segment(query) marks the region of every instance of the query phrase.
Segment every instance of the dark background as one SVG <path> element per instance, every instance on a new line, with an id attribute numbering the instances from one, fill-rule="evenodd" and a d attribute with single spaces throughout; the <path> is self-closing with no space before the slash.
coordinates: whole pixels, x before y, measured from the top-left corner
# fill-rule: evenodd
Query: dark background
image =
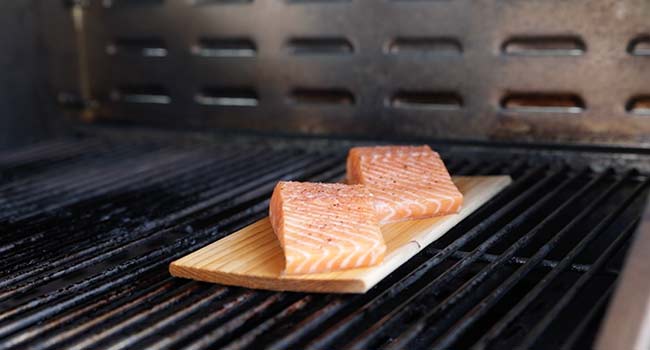
<path id="1" fill-rule="evenodd" d="M 56 106 L 56 97 L 48 83 L 47 75 L 49 70 L 46 65 L 48 50 L 44 44 L 41 33 L 42 25 L 38 18 L 43 14 L 37 10 L 38 0 L 13 0 L 0 2 L 0 41 L 1 45 L 0 58 L 0 149 L 28 144 L 59 134 L 64 130 L 62 117 Z"/>

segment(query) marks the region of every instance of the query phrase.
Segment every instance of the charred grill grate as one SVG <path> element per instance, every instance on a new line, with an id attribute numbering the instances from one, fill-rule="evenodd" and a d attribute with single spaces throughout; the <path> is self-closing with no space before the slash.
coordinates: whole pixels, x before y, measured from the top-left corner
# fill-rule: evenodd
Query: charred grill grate
<path id="1" fill-rule="evenodd" d="M 456 152 L 447 162 L 454 174 L 511 174 L 515 181 L 509 188 L 364 295 L 333 295 L 255 291 L 170 278 L 167 263 L 266 215 L 269 194 L 277 179 L 308 179 L 314 181 L 335 181 L 344 174 L 344 152 L 323 153 L 292 149 L 271 149 L 260 146 L 159 147 L 150 145 L 118 146 L 92 140 L 49 143 L 29 149 L 0 155 L 0 339 L 1 348 L 57 349 L 62 348 L 154 348 L 158 349 L 267 348 L 457 348 L 502 349 L 524 344 L 542 348 L 589 348 L 617 279 L 629 240 L 641 214 L 647 192 L 648 176 L 633 171 L 593 170 L 553 163 L 533 164 L 523 157 L 494 161 Z"/>

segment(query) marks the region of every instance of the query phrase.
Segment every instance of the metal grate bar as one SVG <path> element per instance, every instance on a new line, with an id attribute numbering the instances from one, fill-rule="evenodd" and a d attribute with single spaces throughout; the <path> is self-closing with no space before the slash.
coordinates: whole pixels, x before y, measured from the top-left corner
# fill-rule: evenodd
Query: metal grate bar
<path id="1" fill-rule="evenodd" d="M 320 170 L 315 170 L 318 172 Z M 321 168 L 323 167 L 322 165 Z M 213 237 L 212 239 L 214 239 Z M 196 237 L 195 238 L 196 240 Z"/>
<path id="2" fill-rule="evenodd" d="M 138 338 L 146 336 L 147 333 L 152 333 L 149 331 L 147 331 L 141 334 L 138 334 Z M 340 177 L 341 173 L 341 169 L 338 169 L 338 171 L 335 175 L 336 178 Z M 197 304 L 192 306 L 192 309 L 194 309 L 200 306 L 200 305 Z M 155 329 L 157 325 L 156 325 L 151 329 Z M 264 210 L 266 207 L 266 202 L 264 207 L 263 205 Z M 318 180 L 318 178 L 314 178 L 313 180 Z M 328 180 L 330 179 L 326 178 L 322 180 Z M 197 310 L 192 311 L 188 309 L 188 311 L 193 312 Z M 177 316 L 173 316 L 175 320 L 177 317 Z M 130 342 L 129 340 L 129 344 L 131 344 Z"/>
<path id="3" fill-rule="evenodd" d="M 11 189 L 12 195 L 7 194 L 8 207 L 6 212 L 0 215 L 0 220 L 7 220 L 10 216 L 14 220 L 24 219 L 38 213 L 38 207 L 53 201 L 58 201 L 51 207 L 39 210 L 45 211 L 54 209 L 92 195 L 91 188 L 100 188 L 129 180 L 137 176 L 147 168 L 142 165 L 150 155 L 142 155 L 141 159 L 128 160 L 118 167 L 107 168 L 87 172 L 82 175 L 70 176 L 62 176 L 58 179 L 45 180 L 39 181 L 45 186 L 28 186 L 31 188 L 19 190 Z M 156 161 L 163 162 L 174 161 L 173 157 L 161 153 Z M 73 197 L 71 201 L 60 201 L 62 195 L 68 195 Z M 128 157 L 129 153 L 125 153 L 124 157 Z M 152 165 L 156 165 L 155 160 Z M 125 173 L 124 169 L 129 169 Z M 22 200 L 18 198 L 26 198 Z"/>
<path id="4" fill-rule="evenodd" d="M 72 205 L 59 212 L 51 213 L 49 217 L 45 216 L 40 220 L 20 221 L 6 227 L 5 239 L 0 241 L 5 246 L 0 246 L 0 251 L 5 251 L 23 243 L 34 244 L 37 238 L 41 238 L 48 234 L 56 234 L 57 220 L 62 217 L 66 220 L 68 231 L 83 230 L 93 224 L 96 231 L 98 225 L 107 224 L 115 225 L 111 217 L 124 213 L 125 207 L 128 203 L 138 201 L 142 207 L 150 208 L 164 198 L 164 195 L 156 193 L 146 196 L 146 201 L 141 198 L 142 191 L 156 186 L 169 187 L 175 182 L 186 180 L 188 186 L 174 186 L 173 190 L 177 193 L 192 185 L 189 181 L 195 172 L 197 178 L 201 178 L 202 170 L 208 171 L 218 166 L 229 167 L 235 167 L 238 162 L 246 159 L 238 158 L 223 158 L 223 161 L 217 161 L 197 164 L 198 168 L 190 166 L 178 171 L 170 171 L 157 177 L 154 173 L 151 178 L 145 177 L 142 182 L 133 184 L 133 188 L 129 186 L 120 189 L 121 194 L 112 196 L 108 206 L 105 202 L 107 198 L 102 196 Z M 85 212 L 83 217 L 68 217 L 70 212 L 82 212 L 86 208 L 91 208 L 91 212 Z M 79 222 L 84 222 L 87 226 L 77 226 Z M 138 187 L 147 184 L 144 188 Z M 137 192 L 128 191 L 132 189 Z M 85 237 L 83 233 L 79 236 Z"/>
<path id="5" fill-rule="evenodd" d="M 26 330 L 6 339 L 6 343 L 15 346 L 27 347 L 28 342 L 38 337 L 42 337 L 43 341 L 40 346 L 43 348 L 57 344 L 63 339 L 70 336 L 78 336 L 91 326 L 122 312 L 126 307 L 136 305 L 142 305 L 142 300 L 145 300 L 152 295 L 173 287 L 174 281 L 170 278 L 167 279 L 158 280 L 148 285 L 149 279 L 144 279 L 141 284 L 145 287 L 139 290 L 137 290 L 138 284 L 133 284 L 116 292 L 111 294 L 95 303 L 89 304 L 72 312 L 65 316 L 55 320 L 47 322 L 43 326 Z M 79 325 L 73 329 L 63 330 L 65 326 L 79 319 L 85 320 L 83 324 Z M 103 312 L 100 316 L 90 319 L 86 316 L 92 311 L 99 312 Z M 59 333 L 51 338 L 45 339 L 43 335 L 48 333 L 52 333 L 52 330 Z M 124 299 L 128 296 L 131 299 Z"/>
<path id="6" fill-rule="evenodd" d="M 180 148 L 151 145 L 121 147 L 100 143 L 87 153 L 62 150 L 50 159 L 28 154 L 9 174 L 24 174 L 24 180 L 12 180 L 3 187 L 25 190 L 24 204 L 34 203 L 40 209 L 67 201 L 71 202 L 0 226 L 0 283 L 5 297 L 0 296 L 0 347 L 21 349 L 100 348 L 212 349 L 365 348 L 400 346 L 428 348 L 446 341 L 454 348 L 469 346 L 530 295 L 537 292 L 541 301 L 524 309 L 536 312 L 516 317 L 516 327 L 540 327 L 540 335 L 555 334 L 562 312 L 574 314 L 578 328 L 563 338 L 565 347 L 590 347 L 609 297 L 595 296 L 593 290 L 611 293 L 631 232 L 617 236 L 617 224 L 639 216 L 646 190 L 639 192 L 637 184 L 649 182 L 647 175 L 631 174 L 626 179 L 609 171 L 595 173 L 556 166 L 526 157 L 492 155 L 483 159 L 475 146 L 468 155 L 457 145 L 442 155 L 452 173 L 472 175 L 505 173 L 514 176 L 514 183 L 364 295 L 346 295 L 263 292 L 171 278 L 166 270 L 169 261 L 189 253 L 267 215 L 268 197 L 278 179 L 308 179 L 312 181 L 339 181 L 345 173 L 344 152 L 322 154 L 291 147 L 274 150 L 264 147 Z M 114 170 L 139 161 L 147 168 L 139 177 L 112 182 L 101 170 Z M 41 196 L 37 189 L 52 176 L 66 190 Z M 495 304 L 489 301 L 513 273 L 521 278 Z M 584 232 L 552 242 L 567 223 L 571 232 L 584 228 Z M 551 299 L 561 301 L 556 316 L 552 305 L 541 312 L 532 309 Z M 519 332 L 515 338 L 499 335 L 499 344 L 511 342 L 515 348 L 524 337 Z M 472 321 L 465 330 L 455 327 L 464 321 Z M 555 203 L 568 203 L 558 214 Z M 475 308 L 485 314 L 474 317 Z M 457 332 L 467 337 L 450 338 Z M 579 218 L 585 210 L 593 214 Z M 601 222 L 616 218 L 609 225 Z M 64 169 L 58 175 L 52 169 Z"/>
<path id="7" fill-rule="evenodd" d="M 65 140 L 50 141 L 37 144 L 20 150 L 16 150 L 0 152 L 0 171 L 5 172 L 14 170 L 16 167 L 38 165 L 38 163 L 52 164 L 54 162 L 62 160 L 68 160 L 75 156 L 87 154 L 88 150 L 93 150 L 99 147 L 100 143 L 97 140 L 91 139 L 77 141 Z"/>
<path id="8" fill-rule="evenodd" d="M 315 178 L 311 180 L 332 180 L 340 177 L 343 169 L 339 168 L 340 169 L 332 169 L 336 171 L 333 178 L 323 178 L 319 176 L 321 178 Z M 149 330 L 136 335 L 137 338 L 146 338 L 147 336 L 151 336 L 156 333 Z M 276 317 L 271 319 L 270 319 L 265 322 L 258 327 L 266 328 L 264 327 L 270 327 L 274 322 L 270 322 L 280 317 Z M 177 315 L 169 316 L 175 319 L 179 319 L 185 315 Z M 261 206 L 262 210 L 266 210 L 267 201 L 265 198 L 263 207 Z M 192 310 L 187 309 L 187 311 L 194 314 L 195 308 L 193 305 Z M 160 322 L 153 325 L 154 329 L 160 326 Z M 211 328 L 209 326 L 205 326 L 206 330 Z M 213 342 L 211 346 L 215 346 Z M 134 345 L 133 342 L 129 344 Z M 187 336 L 183 336 L 184 339 Z M 292 310 L 290 309 L 284 309 L 287 310 Z M 165 323 L 163 321 L 163 326 Z M 196 332 L 196 330 L 193 331 Z"/>
<path id="9" fill-rule="evenodd" d="M 145 197 L 145 200 L 136 198 L 130 196 L 125 200 L 138 200 L 140 207 L 149 209 L 157 207 L 172 208 L 174 204 L 179 205 L 183 203 L 176 203 L 172 204 L 170 200 L 161 195 L 159 196 L 154 195 Z M 235 158 L 233 163 L 228 162 L 216 164 L 222 166 L 229 167 L 232 174 L 229 178 L 226 176 L 222 179 L 227 181 L 228 179 L 244 175 L 246 171 L 250 171 L 249 167 L 244 167 L 243 171 L 239 171 L 241 167 L 235 165 L 244 161 L 254 161 L 262 167 L 272 164 L 263 162 L 258 159 L 247 159 Z M 33 242 L 34 238 L 53 237 L 58 233 L 56 232 L 50 232 L 46 230 L 34 235 L 22 239 L 23 241 L 27 240 L 29 249 L 41 248 Z M 184 195 L 194 195 L 206 187 L 197 185 L 192 186 L 193 183 L 188 183 L 187 186 L 177 187 L 173 190 L 180 195 L 184 189 L 193 190 Z M 64 241 L 58 240 L 50 243 L 49 247 L 55 247 L 51 244 L 66 245 L 72 243 L 67 238 L 78 238 L 75 236 L 80 236 L 80 238 L 87 237 L 87 233 L 82 231 L 77 235 L 68 236 L 67 232 L 63 232 L 65 234 Z M 118 213 L 112 212 L 107 213 L 99 212 L 96 217 L 100 222 L 102 217 L 117 215 L 123 213 L 124 207 L 119 207 Z M 108 222 L 107 234 L 114 230 L 115 228 L 121 226 L 119 223 Z M 213 182 L 206 181 L 208 185 L 217 185 L 224 182 L 220 180 L 217 182 Z M 20 241 L 13 241 L 11 245 L 12 250 Z M 22 230 L 18 230 L 18 238 L 25 235 Z M 267 157 L 271 161 L 278 161 L 277 157 Z M 97 247 L 98 241 L 93 242 L 86 242 Z M 94 220 L 87 220 L 89 225 L 95 224 Z M 115 235 L 110 235 L 108 239 L 116 239 Z M 83 205 L 93 205 L 93 203 L 83 203 Z M 14 261 L 11 265 L 14 269 L 16 266 Z M 119 198 L 116 198 L 115 202 L 120 202 Z M 94 231 L 98 231 L 98 227 L 94 227 Z M 80 250 L 80 246 L 73 249 Z M 8 250 L 6 245 L 3 250 Z M 96 236 L 98 239 L 102 236 Z M 57 248 L 54 252 L 59 251 Z M 166 206 L 167 202 L 170 205 Z M 134 213 L 131 210 L 130 214 Z M 86 228 L 81 226 L 81 229 Z M 69 225 L 67 228 L 70 229 Z"/>
<path id="10" fill-rule="evenodd" d="M 616 219 L 638 196 L 648 183 L 644 182 L 637 187 L 632 194 L 613 211 L 599 222 L 561 261 L 551 272 L 547 275 L 521 300 L 490 330 L 477 346 L 481 348 L 483 342 L 487 343 L 497 334 L 502 332 L 504 328 L 534 300 L 550 283 L 554 279 L 570 265 L 573 260 L 584 248 Z M 621 185 L 626 177 L 623 177 L 613 184 L 578 215 L 545 245 L 519 269 L 529 268 L 520 273 L 527 273 L 548 254 L 563 236 L 590 214 L 597 204 L 607 198 L 617 187 Z M 449 346 L 476 318 L 477 313 L 472 313 L 473 320 L 468 319 L 463 325 L 457 327 L 438 342 L 443 346 Z M 512 283 L 508 280 L 502 284 L 503 288 L 510 288 Z M 520 274 L 519 270 L 510 278 L 514 281 Z M 588 271 L 581 277 L 592 275 Z M 589 271 L 595 271 L 595 263 Z M 485 302 L 485 308 L 490 307 Z"/>
<path id="11" fill-rule="evenodd" d="M 301 165 L 304 165 L 300 162 L 296 163 L 298 164 L 294 164 L 294 167 L 299 168 L 300 168 Z"/>
<path id="12" fill-rule="evenodd" d="M 482 283 L 508 260 L 519 250 L 531 243 L 534 237 L 551 224 L 553 220 L 564 214 L 567 208 L 575 205 L 577 201 L 590 191 L 610 173 L 603 172 L 585 185 L 562 204 L 540 223 L 510 246 L 500 257 L 500 259 L 490 264 L 463 286 L 461 290 L 456 292 L 432 311 L 428 312 L 406 332 L 401 336 L 399 341 L 393 344 L 405 344 L 413 341 L 419 344 L 429 341 L 448 327 L 466 311 L 483 293 L 477 293 L 469 294 L 472 290 L 489 288 L 487 284 Z M 459 334 L 470 325 L 470 321 L 475 320 L 485 312 L 528 273 L 540 261 L 550 252 L 560 238 L 564 236 L 599 204 L 607 198 L 624 182 L 620 179 L 610 186 L 586 207 L 581 210 L 579 215 L 574 217 L 565 227 L 548 242 L 541 247 L 536 255 L 523 265 L 505 281 L 498 284 L 497 288 L 491 294 L 471 311 L 472 317 L 462 320 L 450 331 L 453 335 Z M 438 321 L 434 327 L 425 327 L 424 321 L 442 313 L 445 322 Z M 456 304 L 460 305 L 455 309 L 446 311 Z M 437 343 L 444 347 L 450 345 Z M 426 328 L 426 334 L 422 333 Z"/>
<path id="13" fill-rule="evenodd" d="M 225 341 L 232 339 L 240 330 L 248 328 L 245 326 L 252 321 L 270 317 L 280 312 L 294 302 L 295 302 L 296 296 L 289 294 L 273 293 L 260 303 L 233 318 L 216 329 L 209 330 L 208 332 L 189 343 L 185 347 L 197 349 L 205 349 L 214 346 L 221 347 Z"/>
<path id="14" fill-rule="evenodd" d="M 615 289 L 616 284 L 611 284 L 608 288 L 601 296 L 580 322 L 566 339 L 560 350 L 569 350 L 583 348 L 586 346 L 575 346 L 585 335 L 587 328 L 597 320 L 597 315 L 603 316 L 608 303 Z"/>
<path id="15" fill-rule="evenodd" d="M 262 335 L 272 327 L 278 324 L 303 309 L 308 303 L 312 301 L 313 297 L 309 296 L 305 296 L 287 307 L 276 315 L 262 323 L 226 347 L 224 349 L 234 350 L 243 348 L 249 345 L 256 340 L 256 338 Z"/>
<path id="16" fill-rule="evenodd" d="M 158 185 L 171 184 L 170 180 L 177 181 L 176 176 L 183 175 L 187 177 L 196 172 L 197 177 L 201 175 L 201 167 L 206 165 L 213 164 L 212 162 L 204 163 L 194 161 L 197 165 L 181 166 L 187 164 L 169 164 L 173 167 L 176 165 L 177 169 L 156 168 L 144 176 L 140 176 L 137 180 L 117 189 L 122 193 L 119 195 L 113 195 L 109 198 L 112 200 L 106 203 L 107 195 L 113 194 L 108 191 L 104 191 L 95 197 L 72 205 L 66 206 L 63 210 L 51 212 L 49 216 L 43 216 L 40 220 L 37 218 L 23 221 L 17 220 L 8 226 L 6 232 L 22 238 L 26 232 L 33 232 L 36 230 L 41 230 L 45 227 L 51 227 L 53 220 L 60 216 L 68 216 L 69 212 L 82 210 L 91 207 L 98 217 L 98 222 L 104 215 L 110 215 L 110 209 L 123 204 L 128 201 L 133 201 L 142 191 Z M 240 158 L 219 157 L 215 161 L 217 165 L 221 164 L 227 166 L 235 164 L 237 160 L 244 160 Z M 147 199 L 159 196 L 153 192 Z M 136 193 L 129 192 L 131 189 Z M 74 220 L 78 218 L 71 218 Z"/>
<path id="17" fill-rule="evenodd" d="M 595 274 L 611 257 L 625 240 L 629 238 L 638 224 L 640 218 L 631 223 L 623 232 L 602 254 L 587 273 L 583 274 L 546 315 L 531 331 L 523 342 L 526 345 L 532 345 L 541 334 L 556 317 L 578 292 Z M 594 230 L 579 243 L 563 260 L 564 265 L 558 267 L 554 272 L 560 270 L 573 259 L 577 256 L 577 255 L 596 235 Z M 640 186 L 633 196 L 626 201 L 626 205 L 630 203 L 641 191 L 648 183 L 646 182 Z M 554 275 L 550 275 L 538 285 L 541 290 L 544 286 L 544 282 L 549 281 L 559 273 Z M 612 215 L 606 219 L 610 223 L 616 218 L 615 215 Z M 536 289 L 529 294 L 539 294 Z"/>
<path id="18" fill-rule="evenodd" d="M 159 327 L 163 327 L 166 323 L 168 321 L 162 321 L 164 322 L 154 324 L 149 330 L 137 334 L 133 337 L 130 337 L 124 340 L 129 342 L 128 343 L 130 347 L 133 343 L 131 342 L 137 339 L 146 338 L 147 335 Z M 190 313 L 193 313 L 197 310 L 194 310 L 200 306 L 201 305 L 193 305 L 191 309 L 184 310 Z M 183 316 L 181 315 L 173 315 L 169 318 L 178 319 Z M 340 171 L 335 175 L 340 176 Z M 122 327 L 121 325 L 120 328 Z"/>
<path id="19" fill-rule="evenodd" d="M 239 177 L 244 174 L 235 172 L 232 176 L 228 177 L 224 177 L 223 180 L 227 182 L 229 180 Z M 95 241 L 94 247 L 97 248 L 97 244 Z M 115 236 L 112 236 L 111 239 L 115 239 Z M 266 170 L 271 170 L 274 168 L 269 168 Z M 280 167 L 283 163 L 279 163 Z M 264 165 L 263 163 L 259 165 Z M 250 169 L 246 169 L 249 170 L 250 172 Z M 66 242 L 61 242 L 64 243 Z M 54 243 L 57 244 L 59 243 Z M 149 228 L 151 228 L 150 226 Z M 164 202 L 163 203 L 164 205 Z"/>
<path id="20" fill-rule="evenodd" d="M 579 264 L 575 263 L 570 265 L 569 269 L 573 271 L 580 272 L 586 272 L 591 268 L 591 264 Z M 493 254 L 485 253 L 479 256 L 478 261 L 490 263 L 493 262 L 499 258 L 499 255 Z M 506 263 L 513 265 L 521 265 L 525 264 L 528 260 L 528 258 L 519 256 L 515 256 Z M 554 268 L 558 265 L 558 261 L 545 259 L 538 266 L 550 269 Z M 452 258 L 460 260 L 464 259 L 469 256 L 472 252 L 461 251 L 457 251 L 451 255 L 451 259 Z M 432 249 L 432 251 L 437 253 L 441 249 Z"/>
<path id="21" fill-rule="evenodd" d="M 45 264 L 39 269 L 35 269 L 17 276 L 12 279 L 6 279 L 4 283 L 11 286 L 0 293 L 0 301 L 13 296 L 21 292 L 44 284 L 49 281 L 71 273 L 80 269 L 94 264 L 111 256 L 118 254 L 145 238 L 139 238 L 134 241 L 120 246 L 106 253 L 102 254 L 96 253 L 96 247 L 91 248 L 89 251 L 84 251 L 71 255 L 64 261 L 54 262 L 49 264 Z M 231 196 L 237 195 L 240 191 L 244 191 L 248 188 L 258 186 L 260 182 L 267 182 L 271 178 L 279 175 L 272 173 L 253 180 L 252 179 L 259 174 L 253 174 L 248 178 L 240 178 L 236 181 L 231 182 L 230 185 L 237 181 L 246 184 L 238 187 L 234 190 L 223 192 L 220 195 L 194 205 L 196 207 L 200 206 L 207 207 L 206 202 L 215 205 L 226 200 Z M 184 217 L 177 212 L 166 215 L 163 220 L 153 220 L 143 229 L 149 233 L 155 228 L 170 224 L 174 221 Z M 26 282 L 21 284 L 15 284 L 29 276 L 35 275 L 36 271 L 40 271 L 63 264 L 65 262 L 64 269 L 61 269 L 55 273 L 44 276 L 39 276 L 30 279 Z M 306 160 L 298 162 L 282 169 L 284 171 L 296 170 L 306 165 Z M 180 213 L 186 215 L 187 209 L 182 209 Z"/>
<path id="22" fill-rule="evenodd" d="M 132 348 L 140 341 L 148 337 L 154 336 L 158 334 L 181 321 L 199 310 L 210 306 L 210 304 L 223 302 L 226 298 L 232 296 L 232 291 L 221 287 L 214 290 L 214 288 L 206 289 L 204 295 L 200 298 L 185 302 L 180 307 L 177 304 L 174 309 L 167 313 L 159 321 L 151 322 L 157 319 L 149 312 L 139 312 L 133 317 L 126 320 L 122 320 L 110 329 L 110 332 L 106 332 L 102 337 L 109 338 L 114 337 L 127 329 L 137 323 L 143 324 L 148 323 L 147 328 L 142 328 L 127 337 L 123 337 L 120 342 L 112 346 L 114 348 Z M 184 285 L 183 290 L 189 289 L 187 285 Z M 166 303 L 171 299 L 163 301 Z M 145 313 L 145 318 L 141 317 Z"/>
<path id="23" fill-rule="evenodd" d="M 56 189 L 61 184 L 69 183 L 73 180 L 88 178 L 86 179 L 93 179 L 88 175 L 97 174 L 102 174 L 102 172 L 96 168 L 100 167 L 107 162 L 115 162 L 132 160 L 135 156 L 145 156 L 161 149 L 152 150 L 148 152 L 146 150 L 123 147 L 117 147 L 104 154 L 100 152 L 95 154 L 101 155 L 100 159 L 90 159 L 82 163 L 90 168 L 90 173 L 83 174 L 78 171 L 80 164 L 67 164 L 61 168 L 56 169 L 59 173 L 47 172 L 28 177 L 11 182 L 0 187 L 0 191 L 7 194 L 24 194 L 35 193 L 39 194 L 42 189 L 38 185 Z"/>
<path id="24" fill-rule="evenodd" d="M 141 301 L 141 305 L 148 305 L 149 307 L 145 309 L 133 310 L 125 322 L 121 322 L 124 315 L 114 315 L 118 317 L 111 320 L 103 320 L 104 329 L 94 333 L 92 338 L 87 338 L 73 345 L 78 348 L 99 347 L 105 347 L 110 344 L 111 339 L 119 334 L 120 329 L 116 326 L 137 328 L 138 325 L 151 319 L 155 319 L 157 315 L 173 309 L 187 307 L 195 303 L 201 303 L 201 299 L 210 294 L 210 290 L 200 289 L 199 284 L 192 284 L 190 285 L 184 284 L 175 289 L 165 291 L 161 293 L 152 293 L 149 298 Z M 218 298 L 224 295 L 226 290 L 222 289 L 212 295 Z M 115 348 L 122 348 L 126 339 L 124 339 L 111 347 Z"/>
<path id="25" fill-rule="evenodd" d="M 12 212 L 9 212 L 7 216 L 12 215 L 11 221 L 26 220 L 40 213 L 52 211 L 81 201 L 90 198 L 109 193 L 130 183 L 137 182 L 140 178 L 153 175 L 152 169 L 179 166 L 189 165 L 191 161 L 186 155 L 181 154 L 179 155 L 161 155 L 160 162 L 150 163 L 145 166 L 133 164 L 122 164 L 119 166 L 131 170 L 127 171 L 108 172 L 97 181 L 82 181 L 75 183 L 71 180 L 69 185 L 61 185 L 59 189 L 55 189 L 45 192 L 44 195 L 35 196 L 33 201 L 16 203 L 24 208 L 19 208 Z M 68 197 L 64 200 L 61 200 L 61 196 Z"/>
<path id="26" fill-rule="evenodd" d="M 515 232 L 516 228 L 525 224 L 534 214 L 539 212 L 555 199 L 570 185 L 586 174 L 588 170 L 584 171 L 572 177 L 567 178 L 551 191 L 545 194 L 532 206 L 520 213 L 518 217 L 493 234 L 476 248 L 464 259 L 460 261 L 430 282 L 426 290 L 433 291 L 449 283 L 463 272 L 484 253 L 497 243 Z M 410 308 L 396 308 L 395 313 L 390 316 L 390 320 L 386 319 L 386 323 L 377 323 L 358 337 L 354 347 L 375 346 L 367 342 L 374 340 L 368 335 L 394 328 L 399 329 L 407 329 L 414 333 L 413 328 L 407 326 L 406 319 L 412 319 L 415 315 L 425 311 L 414 307 Z M 473 278 L 474 283 L 466 283 L 467 288 L 457 290 L 450 298 L 447 303 L 441 303 L 431 311 L 437 314 L 443 312 L 472 291 L 482 279 L 488 276 L 488 268 Z M 498 261 L 493 262 L 490 266 L 498 266 L 501 261 L 507 261 L 514 256 L 515 250 L 521 247 L 523 243 L 516 242 L 509 249 L 514 253 L 509 258 L 504 259 L 502 255 Z M 597 183 L 592 182 L 584 186 L 582 194 Z M 415 301 L 427 298 L 429 294 L 423 292 Z M 546 188 L 549 184 L 541 182 L 540 188 Z M 575 200 L 580 197 L 578 192 L 577 195 L 567 201 Z M 554 215 L 560 215 L 559 211 Z M 412 305 L 418 305 L 417 301 Z M 528 239 L 532 238 L 531 234 Z"/>

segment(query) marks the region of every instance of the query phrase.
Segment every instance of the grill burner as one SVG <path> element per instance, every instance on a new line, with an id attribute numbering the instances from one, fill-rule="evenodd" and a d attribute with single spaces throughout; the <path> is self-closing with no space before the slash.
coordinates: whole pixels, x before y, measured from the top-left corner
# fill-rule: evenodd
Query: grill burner
<path id="1" fill-rule="evenodd" d="M 256 145 L 184 147 L 149 144 L 127 145 L 91 139 L 52 142 L 0 156 L 0 347 L 21 349 L 102 348 L 206 349 L 211 348 L 378 348 L 456 348 L 503 349 L 525 344 L 535 348 L 591 348 L 647 195 L 649 176 L 632 171 L 595 170 L 553 161 L 533 162 L 528 156 L 506 157 L 490 162 L 474 153 L 442 148 L 451 172 L 458 175 L 511 174 L 515 183 L 364 295 L 343 295 L 265 292 L 171 278 L 167 271 L 168 263 L 265 216 L 271 190 L 278 179 L 336 181 L 344 175 L 344 151 L 321 152 Z"/>

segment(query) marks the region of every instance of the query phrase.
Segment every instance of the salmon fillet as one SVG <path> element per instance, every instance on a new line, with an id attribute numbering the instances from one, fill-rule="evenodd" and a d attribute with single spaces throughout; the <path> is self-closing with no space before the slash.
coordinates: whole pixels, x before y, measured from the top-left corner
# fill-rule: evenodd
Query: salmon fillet
<path id="1" fill-rule="evenodd" d="M 279 182 L 274 189 L 269 206 L 270 221 L 284 251 L 285 257 L 285 274 L 294 274 L 317 273 L 363 267 L 379 264 L 383 259 L 386 249 L 374 209 L 371 193 L 363 186 L 357 185 L 289 182 Z"/>
<path id="2" fill-rule="evenodd" d="M 349 184 L 364 184 L 374 196 L 374 204 L 381 224 L 446 215 L 458 212 L 462 206 L 463 196 L 452 181 L 450 176 L 440 156 L 429 147 L 430 146 L 399 146 L 357 147 L 350 149 L 347 161 L 347 180 Z"/>

